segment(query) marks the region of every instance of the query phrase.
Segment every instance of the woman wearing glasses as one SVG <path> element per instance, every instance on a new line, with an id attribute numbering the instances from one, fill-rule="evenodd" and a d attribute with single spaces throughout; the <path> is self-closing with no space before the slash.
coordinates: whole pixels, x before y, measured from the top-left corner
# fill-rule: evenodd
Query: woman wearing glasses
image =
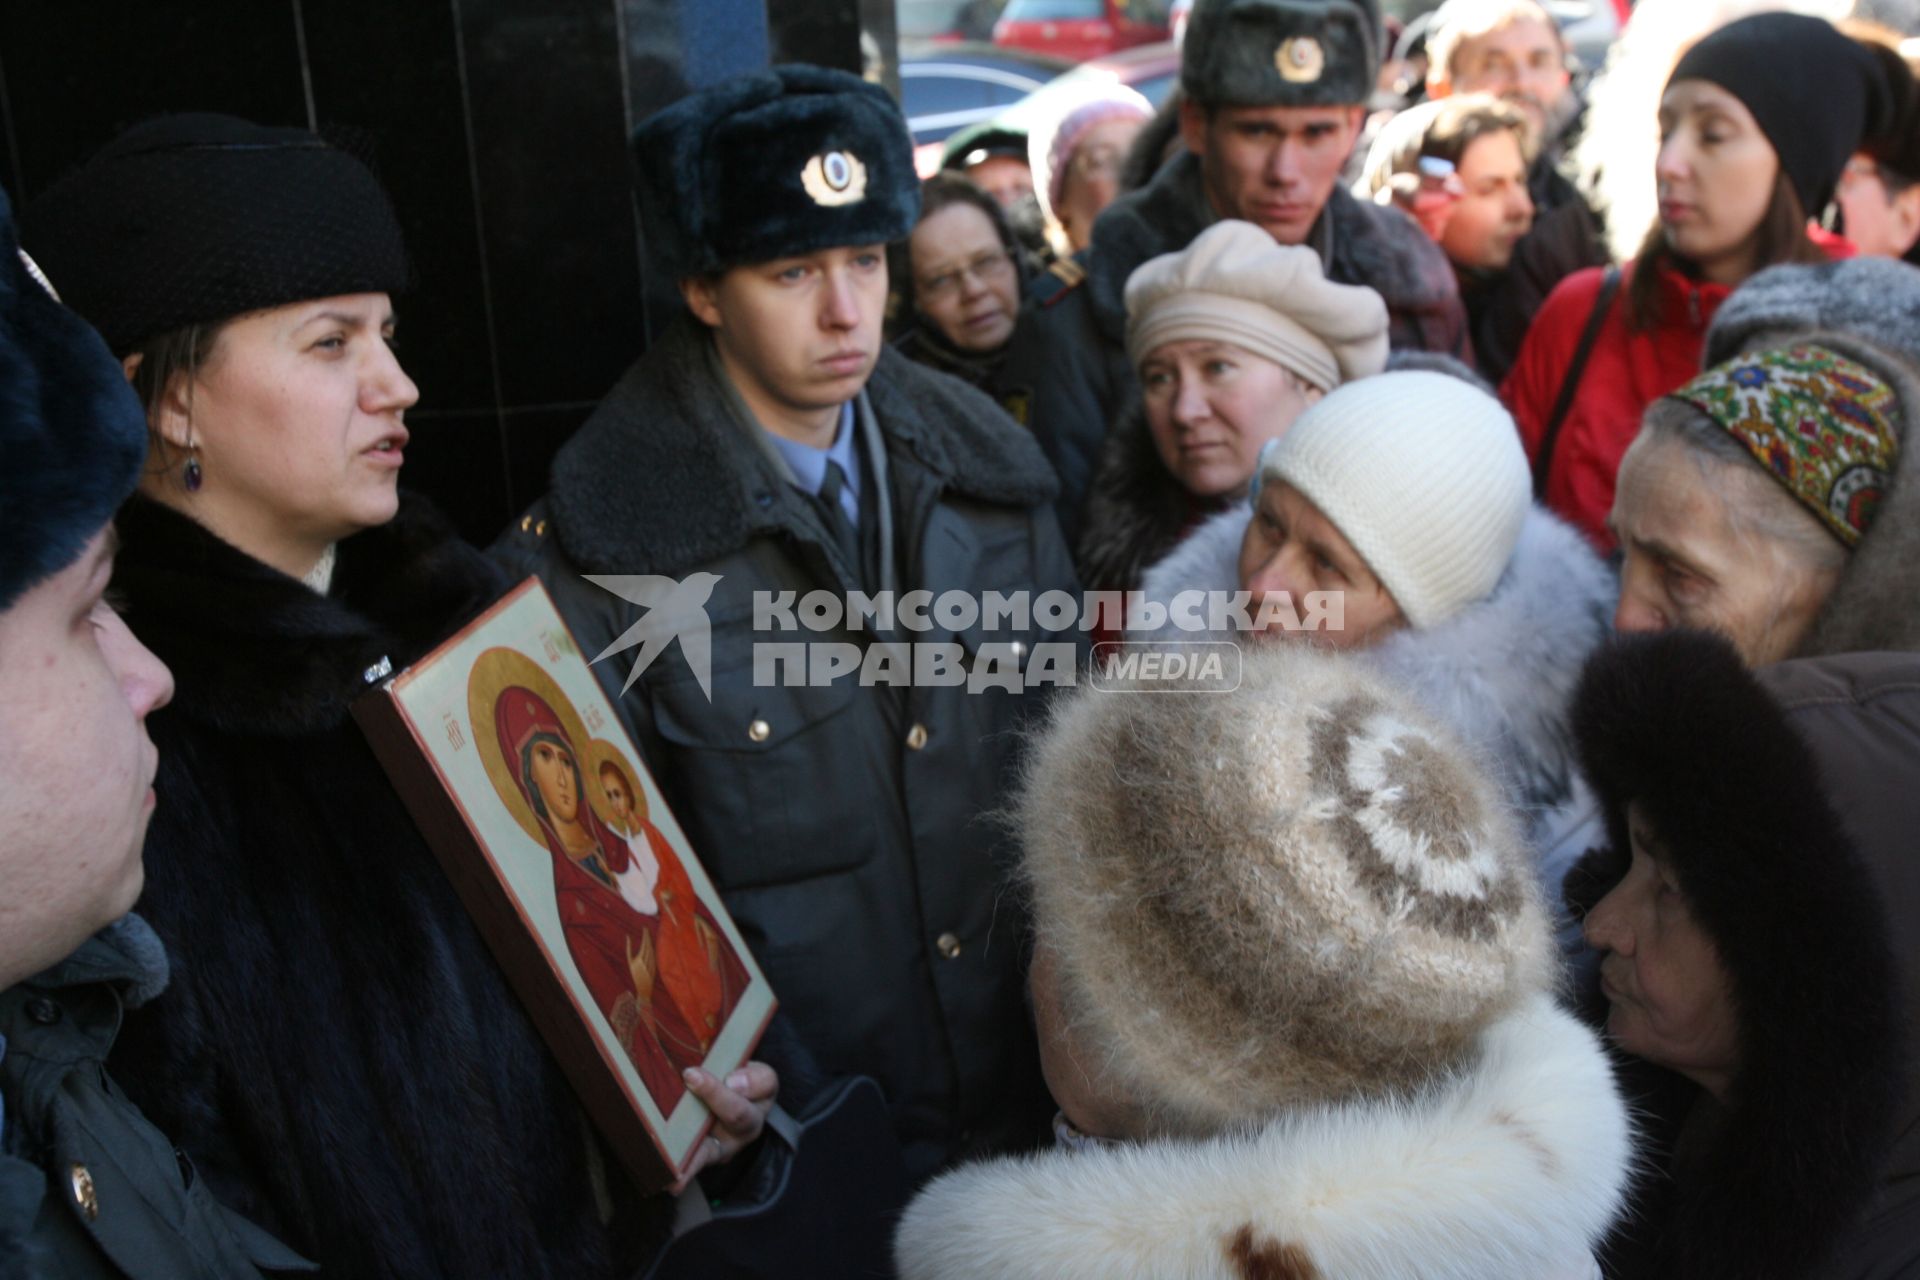
<path id="1" fill-rule="evenodd" d="M 897 294 L 894 315 L 900 331 L 894 346 L 911 359 L 951 374 L 991 393 L 990 382 L 1006 352 L 1014 329 L 1026 272 L 1009 222 L 994 199 L 965 177 L 942 171 L 922 184 L 922 212 L 903 253 L 895 253 L 893 277 Z"/>

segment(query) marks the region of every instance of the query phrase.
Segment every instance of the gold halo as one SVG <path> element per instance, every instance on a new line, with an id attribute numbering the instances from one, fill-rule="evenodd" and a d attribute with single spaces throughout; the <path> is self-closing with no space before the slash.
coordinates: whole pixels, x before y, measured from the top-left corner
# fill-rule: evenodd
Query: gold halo
<path id="1" fill-rule="evenodd" d="M 484 651 L 475 661 L 470 672 L 467 691 L 469 727 L 493 787 L 521 827 L 542 847 L 549 846 L 546 833 L 519 787 L 501 749 L 495 717 L 495 707 L 502 691 L 520 686 L 542 699 L 553 709 L 571 743 L 591 742 L 575 706 L 552 677 L 520 651 L 500 646 Z M 605 802 L 599 791 L 597 776 L 590 784 L 583 775 L 583 789 L 598 813 L 604 810 Z M 575 747 L 577 759 L 584 759 Z"/>
<path id="2" fill-rule="evenodd" d="M 591 775 L 589 798 L 596 812 L 609 827 L 613 826 L 611 808 L 600 782 L 600 772 L 603 765 L 611 762 L 626 778 L 632 793 L 633 811 L 643 822 L 649 818 L 649 803 L 642 781 L 642 775 L 627 756 L 613 743 L 604 739 L 591 739 L 585 749 L 584 762 Z"/>

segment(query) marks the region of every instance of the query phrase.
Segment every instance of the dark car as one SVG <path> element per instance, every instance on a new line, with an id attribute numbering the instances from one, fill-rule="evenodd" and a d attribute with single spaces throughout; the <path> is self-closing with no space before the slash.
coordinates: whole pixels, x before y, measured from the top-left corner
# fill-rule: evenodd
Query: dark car
<path id="1" fill-rule="evenodd" d="M 994 116 L 1056 78 L 1068 65 L 1058 60 L 980 45 L 947 45 L 902 60 L 900 70 L 902 104 L 916 146 L 943 140 L 960 129 Z"/>

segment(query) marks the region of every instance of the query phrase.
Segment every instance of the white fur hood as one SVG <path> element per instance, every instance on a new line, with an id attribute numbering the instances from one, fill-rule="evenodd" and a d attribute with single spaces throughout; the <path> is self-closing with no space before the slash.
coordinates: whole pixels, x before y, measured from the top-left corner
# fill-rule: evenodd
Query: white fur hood
<path id="1" fill-rule="evenodd" d="M 1539 994 L 1483 1033 L 1477 1062 L 1411 1098 L 1371 1100 L 1285 1113 L 1258 1132 L 1197 1142 L 1158 1142 L 1004 1158 L 964 1167 L 935 1180 L 909 1207 L 895 1242 L 903 1280 L 1212 1280 L 1284 1277 L 1290 1280 L 1584 1280 L 1593 1273 L 1592 1252 L 1620 1208 L 1630 1160 L 1630 1126 L 1604 1054 L 1592 1033 Z"/>
<path id="2" fill-rule="evenodd" d="M 1434 628 L 1399 631 L 1364 656 L 1377 672 L 1411 693 L 1479 751 L 1514 800 L 1533 818 L 1568 801 L 1574 790 L 1577 767 L 1566 713 L 1584 660 L 1609 633 L 1618 588 L 1612 574 L 1573 528 L 1538 507 L 1530 511 L 1507 569 L 1490 597 Z M 1238 555 L 1250 512 L 1244 503 L 1207 521 L 1143 577 L 1143 596 L 1165 605 L 1180 591 L 1236 591 L 1239 585 Z M 1211 638 L 1177 630 L 1171 622 L 1154 633 L 1129 632 L 1129 640 L 1191 640 Z"/>

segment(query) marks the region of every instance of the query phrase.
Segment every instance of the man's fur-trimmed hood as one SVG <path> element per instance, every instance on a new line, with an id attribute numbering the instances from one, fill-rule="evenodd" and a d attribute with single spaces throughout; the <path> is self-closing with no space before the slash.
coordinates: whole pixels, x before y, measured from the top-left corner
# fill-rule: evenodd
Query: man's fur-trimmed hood
<path id="1" fill-rule="evenodd" d="M 1590 1273 L 1589 1251 L 1611 1224 L 1621 1202 L 1630 1156 L 1630 1127 L 1604 1055 L 1592 1035 L 1538 994 L 1483 1032 L 1474 1061 L 1416 1094 L 1287 1111 L 1248 1131 L 1195 1142 L 1166 1141 L 1006 1158 L 963 1167 L 937 1180 L 909 1207 L 895 1244 L 904 1280 L 1160 1280 L 1176 1276 L 1199 1280 L 1558 1280 Z"/>
<path id="2" fill-rule="evenodd" d="M 1567 713 L 1584 659 L 1609 635 L 1617 590 L 1612 574 L 1571 527 L 1538 507 L 1530 511 L 1507 569 L 1490 597 L 1435 628 L 1400 631 L 1360 657 L 1370 669 L 1401 687 L 1486 756 L 1488 767 L 1530 819 L 1568 800 L 1577 774 Z M 1209 520 L 1144 577 L 1145 598 L 1165 604 L 1181 591 L 1238 591 L 1238 556 L 1249 513 L 1244 503 Z M 1170 619 L 1157 633 L 1130 635 L 1135 640 L 1234 639 L 1179 630 Z"/>
<path id="3" fill-rule="evenodd" d="M 673 327 L 627 373 L 555 458 L 547 506 L 566 555 L 584 572 L 678 574 L 788 527 L 789 495 L 770 459 L 734 418 L 727 390 L 716 382 L 707 332 L 688 317 Z M 990 504 L 1025 508 L 1053 500 L 1059 481 L 1034 441 L 981 391 L 884 348 L 865 389 L 890 448 L 908 452 L 950 491 Z"/>

